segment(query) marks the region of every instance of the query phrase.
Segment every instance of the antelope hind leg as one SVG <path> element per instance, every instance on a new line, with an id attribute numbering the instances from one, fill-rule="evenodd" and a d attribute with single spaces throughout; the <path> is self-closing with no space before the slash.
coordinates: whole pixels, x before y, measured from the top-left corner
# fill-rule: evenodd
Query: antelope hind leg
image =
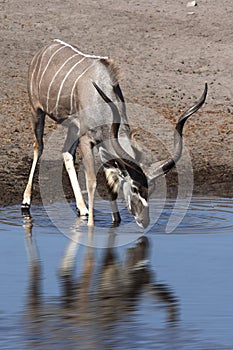
<path id="1" fill-rule="evenodd" d="M 34 151 L 33 160 L 27 184 L 24 193 L 21 208 L 23 214 L 27 214 L 29 211 L 31 203 L 32 189 L 34 177 L 35 172 L 37 164 L 41 155 L 42 155 L 43 149 L 43 138 L 44 128 L 45 118 L 45 114 L 42 110 L 38 109 L 37 111 L 32 110 L 32 118 L 33 128 L 35 136 L 35 141 L 33 147 L 34 147 Z"/>

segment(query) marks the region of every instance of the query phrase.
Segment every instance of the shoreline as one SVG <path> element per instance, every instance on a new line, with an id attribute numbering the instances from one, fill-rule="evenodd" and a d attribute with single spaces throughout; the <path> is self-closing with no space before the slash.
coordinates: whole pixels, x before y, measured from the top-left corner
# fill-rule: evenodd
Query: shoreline
<path id="1" fill-rule="evenodd" d="M 30 168 L 33 151 L 33 134 L 31 129 L 30 114 L 27 92 L 27 71 L 29 63 L 38 50 L 56 37 L 70 44 L 78 46 L 82 52 L 111 57 L 121 69 L 123 76 L 121 86 L 127 103 L 136 104 L 150 113 L 128 114 L 129 122 L 136 129 L 138 138 L 146 150 L 151 151 L 159 159 L 166 157 L 166 151 L 158 144 L 154 144 L 155 134 L 166 143 L 172 143 L 172 130 L 179 115 L 200 97 L 206 80 L 209 87 L 206 103 L 196 115 L 188 121 L 184 131 L 185 146 L 190 154 L 194 176 L 194 195 L 210 195 L 233 198 L 233 110 L 232 71 L 230 61 L 233 56 L 232 9 L 231 0 L 216 0 L 214 4 L 209 0 L 199 2 L 190 15 L 185 3 L 180 0 L 169 3 L 159 0 L 155 3 L 143 1 L 139 3 L 135 0 L 130 1 L 130 6 L 121 0 L 115 5 L 111 0 L 104 0 L 101 5 L 88 0 L 81 4 L 71 0 L 68 7 L 53 0 L 43 6 L 43 12 L 40 5 L 32 2 L 10 0 L 2 4 L 2 49 L 0 54 L 2 65 L 0 120 L 1 125 L 0 190 L 0 205 L 20 204 Z M 171 195 L 176 192 L 176 178 L 174 171 L 167 178 Z M 45 132 L 45 140 L 55 130 L 54 123 L 47 118 Z M 63 183 L 69 200 L 73 198 L 68 179 Z M 35 182 L 34 201 L 39 200 L 39 186 Z M 147 124 L 149 132 L 147 136 L 144 129 Z"/>

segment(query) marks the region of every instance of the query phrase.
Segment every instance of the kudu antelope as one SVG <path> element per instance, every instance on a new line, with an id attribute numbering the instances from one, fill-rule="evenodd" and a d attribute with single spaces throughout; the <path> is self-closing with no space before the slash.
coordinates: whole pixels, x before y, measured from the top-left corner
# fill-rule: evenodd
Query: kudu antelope
<path id="1" fill-rule="evenodd" d="M 113 221 L 120 222 L 120 216 L 116 202 L 118 192 L 122 188 L 128 209 L 133 215 L 138 225 L 145 228 L 149 225 L 148 192 L 148 187 L 159 176 L 165 174 L 174 167 L 181 156 L 182 150 L 182 132 L 185 121 L 203 105 L 207 94 L 207 84 L 199 101 L 182 115 L 176 124 L 176 133 L 179 139 L 176 143 L 173 157 L 159 163 L 153 178 L 148 178 L 136 160 L 136 153 L 130 142 L 130 129 L 127 118 L 124 98 L 119 84 L 118 71 L 113 62 L 106 57 L 102 57 L 83 54 L 76 48 L 59 40 L 54 40 L 51 44 L 41 49 L 34 57 L 29 68 L 28 86 L 30 103 L 32 108 L 32 122 L 35 135 L 34 156 L 28 182 L 23 197 L 22 210 L 28 212 L 30 207 L 33 179 L 37 163 L 43 151 L 43 134 L 46 114 L 58 123 L 63 123 L 68 129 L 67 136 L 64 144 L 63 155 L 65 165 L 74 192 L 77 208 L 81 215 L 88 215 L 88 225 L 94 225 L 94 194 L 96 186 L 96 177 L 94 165 L 93 147 L 97 146 L 101 160 L 104 166 L 107 183 L 110 188 Z M 74 165 L 74 157 L 78 145 L 83 158 L 89 206 L 88 210 L 81 191 Z M 118 136 L 119 128 L 124 137 L 124 148 Z M 112 110 L 113 120 L 109 109 L 108 104 Z"/>

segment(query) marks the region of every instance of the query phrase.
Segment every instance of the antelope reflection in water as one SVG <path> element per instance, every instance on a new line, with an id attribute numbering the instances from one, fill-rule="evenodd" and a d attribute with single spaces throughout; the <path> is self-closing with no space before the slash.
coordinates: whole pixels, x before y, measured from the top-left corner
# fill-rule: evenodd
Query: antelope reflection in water
<path id="1" fill-rule="evenodd" d="M 26 313 L 29 320 L 29 325 L 34 332 L 51 332 L 51 326 L 54 334 L 54 329 L 63 333 L 67 326 L 74 327 L 72 337 L 80 336 L 80 330 L 84 328 L 98 339 L 100 330 L 109 330 L 113 331 L 115 326 L 119 326 L 119 322 L 132 320 L 134 311 L 138 308 L 143 298 L 149 298 L 154 303 L 163 306 L 166 317 L 166 321 L 170 324 L 176 324 L 179 317 L 179 304 L 172 291 L 166 284 L 157 282 L 149 262 L 150 246 L 150 241 L 146 236 L 142 236 L 130 247 L 124 250 L 125 258 L 121 262 L 116 247 L 116 235 L 114 227 L 110 227 L 108 237 L 106 237 L 106 248 L 101 250 L 101 257 L 97 259 L 96 249 L 92 247 L 94 232 L 94 227 L 88 227 L 88 239 L 89 245 L 85 247 L 85 251 L 83 259 L 82 270 L 79 277 L 75 276 L 76 259 L 79 253 L 82 224 L 81 219 L 77 217 L 77 226 L 65 250 L 58 272 L 61 288 L 61 296 L 51 303 L 44 302 L 42 296 L 42 289 L 41 282 L 43 277 L 37 244 L 32 234 L 33 225 L 31 217 L 26 218 L 24 227 L 26 235 L 26 242 L 29 259 L 29 269 L 30 273 Z"/>

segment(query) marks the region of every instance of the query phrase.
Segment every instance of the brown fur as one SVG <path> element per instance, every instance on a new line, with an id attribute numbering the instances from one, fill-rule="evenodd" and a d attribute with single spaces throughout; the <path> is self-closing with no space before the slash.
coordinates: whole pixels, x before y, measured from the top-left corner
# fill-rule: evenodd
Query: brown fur
<path id="1" fill-rule="evenodd" d="M 108 70 L 108 71 L 110 75 L 114 86 L 118 85 L 120 80 L 122 79 L 122 73 L 119 67 L 115 64 L 114 60 L 110 59 L 101 59 L 100 62 L 104 65 L 105 65 Z"/>

